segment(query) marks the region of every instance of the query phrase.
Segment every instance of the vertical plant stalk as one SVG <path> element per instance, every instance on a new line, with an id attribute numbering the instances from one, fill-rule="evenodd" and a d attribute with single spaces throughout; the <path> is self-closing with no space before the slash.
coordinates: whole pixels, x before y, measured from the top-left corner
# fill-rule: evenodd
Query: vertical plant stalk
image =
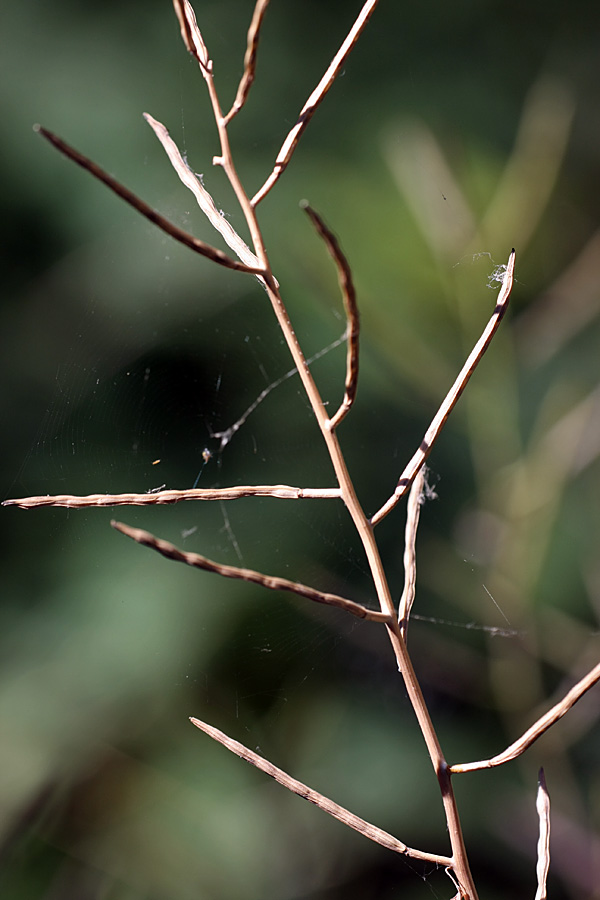
<path id="1" fill-rule="evenodd" d="M 72 147 L 54 133 L 40 125 L 35 125 L 34 129 L 65 156 L 89 172 L 143 216 L 171 237 L 189 248 L 224 267 L 253 274 L 259 274 L 263 271 L 260 266 L 246 264 L 233 259 L 218 249 L 202 241 L 170 222 L 91 160 Z"/>

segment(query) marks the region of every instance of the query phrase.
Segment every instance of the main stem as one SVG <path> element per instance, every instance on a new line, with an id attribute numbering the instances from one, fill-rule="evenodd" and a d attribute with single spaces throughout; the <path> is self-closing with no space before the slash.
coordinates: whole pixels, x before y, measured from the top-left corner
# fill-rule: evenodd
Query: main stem
<path id="1" fill-rule="evenodd" d="M 343 499 L 363 544 L 382 611 L 389 616 L 388 635 L 412 705 L 421 729 L 439 783 L 449 831 L 455 873 L 465 897 L 477 900 L 477 894 L 469 866 L 449 769 L 445 759 L 415 672 L 397 621 L 396 612 L 372 527 L 359 502 L 338 441 L 311 373 L 272 275 L 266 279 L 267 292 L 325 441 L 333 466 Z M 262 256 L 256 247 L 255 252 L 267 270 L 269 263 L 266 254 Z"/>
<path id="2" fill-rule="evenodd" d="M 454 873 L 459 883 L 461 896 L 467 900 L 479 900 L 470 870 L 448 764 L 445 759 L 404 640 L 400 632 L 395 609 L 372 526 L 358 499 L 338 440 L 280 294 L 266 251 L 255 211 L 239 178 L 233 162 L 225 118 L 222 113 L 211 71 L 201 68 L 207 85 L 221 144 L 221 155 L 213 161 L 222 167 L 235 193 L 248 225 L 255 253 L 264 269 L 262 279 L 277 319 L 326 444 L 343 499 L 359 535 L 366 554 L 381 610 L 389 616 L 388 633 L 400 673 L 403 677 L 408 695 L 423 735 L 440 787 L 451 843 Z"/>

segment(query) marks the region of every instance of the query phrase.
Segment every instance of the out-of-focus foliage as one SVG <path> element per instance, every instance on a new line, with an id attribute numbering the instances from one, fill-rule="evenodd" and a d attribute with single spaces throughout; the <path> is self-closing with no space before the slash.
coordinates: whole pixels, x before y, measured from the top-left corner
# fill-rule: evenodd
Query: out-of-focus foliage
<path id="1" fill-rule="evenodd" d="M 597 3 L 403 4 L 382 1 L 341 77 L 312 122 L 287 172 L 261 209 L 265 237 L 296 328 L 309 356 L 343 332 L 335 272 L 297 205 L 306 196 L 337 232 L 354 269 L 362 316 L 362 378 L 356 406 L 340 432 L 364 507 L 373 512 L 385 499 L 494 305 L 488 281 L 516 246 L 518 279 L 508 319 L 457 408 L 430 462 L 438 498 L 421 515 L 416 613 L 439 621 L 414 621 L 410 643 L 449 760 L 466 761 L 499 752 L 599 657 L 600 407 L 599 67 Z M 4 556 L 0 617 L 0 893 L 3 900 L 343 898 L 451 896 L 445 876 L 405 864 L 290 795 L 191 728 L 188 714 L 208 720 L 315 787 L 414 846 L 447 852 L 437 786 L 385 640 L 375 626 L 169 563 L 112 532 L 110 511 L 4 510 L 0 518 Z M 290 365 L 260 288 L 249 278 L 220 269 L 176 246 L 41 141 L 30 128 L 38 120 L 86 153 L 176 222 L 204 239 L 215 240 L 140 115 L 145 109 L 163 121 L 234 224 L 241 220 L 212 156 L 218 149 L 202 81 L 182 46 L 168 0 L 39 4 L 24 0 L 3 10 L 1 87 L 3 130 L 2 497 L 180 487 L 253 482 L 329 485 L 331 471 L 294 378 L 274 390 L 221 453 L 211 433 L 230 426 Z M 551 891 L 554 898 L 596 896 L 600 867 L 600 814 L 598 689 L 516 764 L 456 781 L 468 845 L 481 897 L 534 896 L 536 771 L 543 763 L 553 804 Z M 120 512 L 118 517 L 200 552 L 368 600 L 366 568 L 343 512 L 335 504 L 246 501 Z M 249 192 L 261 185 L 289 128 L 360 6 L 292 0 L 269 7 L 251 100 L 230 129 L 234 152 Z M 239 78 L 251 3 L 196 1 L 225 106 Z M 403 515 L 402 507 L 379 527 L 394 590 L 400 593 Z M 342 394 L 343 349 L 314 364 L 319 384 L 333 405 Z M 511 630 L 506 638 L 448 622 Z"/>

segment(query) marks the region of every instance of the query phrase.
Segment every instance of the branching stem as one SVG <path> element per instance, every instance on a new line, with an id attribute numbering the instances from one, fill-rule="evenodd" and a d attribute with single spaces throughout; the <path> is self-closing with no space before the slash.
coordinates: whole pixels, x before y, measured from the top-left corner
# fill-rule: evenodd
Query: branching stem
<path id="1" fill-rule="evenodd" d="M 452 773 L 497 765 L 519 754 L 571 706 L 600 676 L 599 666 L 504 754 L 483 762 L 448 767 L 406 646 L 406 631 L 415 588 L 415 542 L 424 464 L 449 415 L 486 350 L 506 310 L 513 280 L 515 254 L 512 250 L 494 313 L 431 423 L 420 446 L 401 475 L 393 494 L 369 520 L 358 498 L 335 431 L 352 406 L 357 390 L 359 319 L 351 270 L 336 238 L 313 209 L 305 207 L 337 266 L 347 320 L 347 354 L 344 398 L 337 412 L 329 416 L 293 327 L 270 263 L 256 213 L 256 206 L 271 189 L 288 164 L 306 126 L 331 87 L 376 6 L 377 0 L 366 2 L 279 151 L 272 172 L 251 200 L 234 165 L 227 128 L 230 121 L 243 107 L 254 79 L 260 30 L 269 0 L 257 0 L 248 35 L 244 72 L 233 106 L 223 115 L 213 76 L 213 65 L 189 0 L 173 0 L 185 46 L 197 61 L 208 91 L 221 151 L 212 164 L 222 167 L 243 213 L 251 241 L 251 250 L 218 210 L 200 180 L 193 174 L 164 126 L 147 115 L 181 181 L 193 192 L 202 210 L 239 258 L 240 262 L 175 227 L 91 161 L 44 128 L 39 131 L 64 154 L 89 171 L 166 233 L 221 265 L 256 275 L 265 289 L 326 446 L 338 486 L 330 488 L 300 488 L 283 485 L 263 485 L 204 490 L 163 490 L 146 494 L 93 494 L 83 498 L 70 495 L 29 497 L 5 502 L 26 508 L 50 505 L 72 507 L 169 504 L 187 500 L 222 500 L 264 495 L 282 499 L 341 499 L 346 506 L 366 554 L 380 610 L 375 612 L 353 601 L 302 584 L 240 567 L 226 566 L 195 553 L 188 553 L 145 531 L 114 522 L 116 530 L 172 559 L 228 577 L 246 580 L 273 590 L 291 591 L 307 599 L 336 606 L 356 616 L 384 624 L 439 783 L 452 852 L 450 857 L 415 851 L 285 773 L 213 727 L 193 718 L 193 723 L 234 752 L 346 824 L 392 850 L 447 867 L 458 886 L 460 900 L 477 900 L 477 892 L 471 875 L 451 780 Z M 398 620 L 373 528 L 394 509 L 414 481 L 406 532 L 406 582 Z"/>
<path id="2" fill-rule="evenodd" d="M 218 729 L 192 716 L 189 720 L 198 728 L 241 758 L 258 768 L 291 791 L 307 800 L 336 819 L 384 847 L 401 854 L 441 866 L 452 866 L 452 860 L 445 856 L 427 853 L 410 847 L 373 825 L 360 818 L 318 792 L 292 777 L 253 751 L 226 735 Z"/>
<path id="3" fill-rule="evenodd" d="M 457 764 L 450 766 L 452 773 L 464 773 L 498 766 L 517 758 L 552 726 L 589 690 L 600 680 L 600 662 L 568 691 L 566 695 L 546 713 L 537 720 L 521 737 L 510 745 L 501 753 L 488 759 L 470 763 Z"/>
<path id="4" fill-rule="evenodd" d="M 371 610 L 355 602 L 341 596 L 321 591 L 297 582 L 275 576 L 269 576 L 251 569 L 225 565 L 209 559 L 197 553 L 182 551 L 171 543 L 157 537 L 145 530 L 128 526 L 113 519 L 110 524 L 114 529 L 129 537 L 138 543 L 151 548 L 168 558 L 200 569 L 218 574 L 223 577 L 241 580 L 261 585 L 269 590 L 290 592 L 309 600 L 341 609 L 359 618 L 386 624 L 389 620 L 383 613 Z"/>
<path id="5" fill-rule="evenodd" d="M 366 0 L 358 16 L 314 91 L 310 95 L 303 107 L 294 126 L 290 131 L 284 141 L 276 158 L 274 169 L 260 189 L 252 199 L 251 203 L 254 208 L 269 192 L 283 173 L 289 162 L 297 146 L 301 136 L 318 107 L 331 87 L 372 14 L 377 6 L 378 0 Z"/>
<path id="6" fill-rule="evenodd" d="M 407 492 L 421 466 L 426 462 L 444 425 L 494 336 L 507 309 L 514 278 L 515 250 L 513 249 L 510 254 L 494 311 L 481 336 L 478 340 L 428 428 L 419 447 L 401 474 L 394 492 L 388 500 L 371 518 L 371 524 L 376 525 L 392 511 Z"/>
<path id="7" fill-rule="evenodd" d="M 39 125 L 33 128 L 58 149 L 62 153 L 102 182 L 138 212 L 171 237 L 198 253 L 225 267 L 248 273 L 257 274 L 261 272 L 260 267 L 250 266 L 231 258 L 221 251 L 205 243 L 167 220 L 132 192 L 107 173 L 91 160 L 73 148 L 55 134 Z"/>

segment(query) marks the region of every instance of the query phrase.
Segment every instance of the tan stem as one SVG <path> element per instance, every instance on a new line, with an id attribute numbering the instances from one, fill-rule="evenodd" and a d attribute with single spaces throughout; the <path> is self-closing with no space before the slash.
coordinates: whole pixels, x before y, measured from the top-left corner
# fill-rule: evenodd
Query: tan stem
<path id="1" fill-rule="evenodd" d="M 452 860 L 448 857 L 424 852 L 412 848 L 375 826 L 350 812 L 325 796 L 294 778 L 267 760 L 213 726 L 194 717 L 190 717 L 190 721 L 198 728 L 232 752 L 259 769 L 285 787 L 313 804 L 336 819 L 369 839 L 390 850 L 417 859 L 443 866 L 452 866 Z"/>
<path id="2" fill-rule="evenodd" d="M 343 597 L 316 589 L 298 582 L 276 576 L 266 575 L 251 569 L 223 564 L 194 552 L 184 551 L 167 541 L 159 538 L 145 530 L 128 526 L 112 519 L 111 526 L 140 544 L 152 548 L 167 558 L 228 578 L 242 580 L 259 585 L 274 591 L 290 592 L 309 600 L 341 609 L 359 618 L 375 622 L 388 622 L 388 618 L 383 613 L 369 609 L 360 604 Z"/>
<path id="3" fill-rule="evenodd" d="M 198 501 L 231 500 L 254 496 L 271 497 L 279 499 L 334 499 L 341 498 L 340 488 L 304 488 L 285 485 L 259 485 L 257 486 L 238 486 L 226 488 L 163 490 L 140 493 L 106 494 L 93 494 L 85 496 L 69 495 L 41 495 L 2 501 L 2 506 L 15 506 L 25 509 L 49 506 L 71 508 L 106 507 L 129 505 L 140 506 L 173 504 L 184 501 Z"/>

